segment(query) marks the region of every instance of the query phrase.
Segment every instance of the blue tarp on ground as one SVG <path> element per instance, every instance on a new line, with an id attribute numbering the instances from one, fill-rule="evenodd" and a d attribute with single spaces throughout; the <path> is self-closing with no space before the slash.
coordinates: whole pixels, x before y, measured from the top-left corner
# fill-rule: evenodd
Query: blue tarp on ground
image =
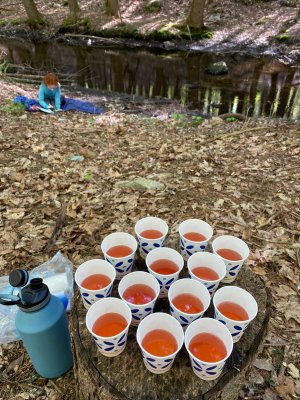
<path id="1" fill-rule="evenodd" d="M 63 112 L 64 111 L 71 111 L 71 110 L 88 113 L 93 114 L 101 114 L 104 112 L 102 109 L 98 108 L 93 104 L 89 102 L 70 98 L 65 98 L 65 103 L 62 107 Z M 37 111 L 39 110 L 35 108 L 40 105 L 39 104 L 35 99 L 30 99 L 24 96 L 18 96 L 13 99 L 14 103 L 20 103 L 25 105 L 27 111 Z"/>

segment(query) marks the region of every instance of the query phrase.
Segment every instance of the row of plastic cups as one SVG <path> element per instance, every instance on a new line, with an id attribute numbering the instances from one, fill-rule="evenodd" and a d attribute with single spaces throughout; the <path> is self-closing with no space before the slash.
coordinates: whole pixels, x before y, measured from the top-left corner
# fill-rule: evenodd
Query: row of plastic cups
<path id="1" fill-rule="evenodd" d="M 234 286 L 230 286 L 218 290 L 214 297 L 214 303 L 216 316 L 222 323 L 227 325 L 232 333 L 235 341 L 239 340 L 250 321 L 256 316 L 257 310 L 257 305 L 255 300 L 249 293 L 242 289 Z M 170 312 L 180 323 L 185 328 L 193 321 L 203 316 L 210 304 L 210 294 L 207 288 L 199 281 L 192 279 L 180 279 L 170 283 L 170 288 L 168 292 L 168 297 L 170 305 Z M 147 272 L 137 271 L 128 274 L 122 278 L 118 286 L 118 292 L 120 297 L 130 308 L 132 315 L 132 325 L 137 326 L 143 318 L 152 313 L 157 299 L 160 293 L 160 286 L 156 278 Z M 111 295 L 112 286 L 115 273 L 113 266 L 106 261 L 102 260 L 90 260 L 80 266 L 75 273 L 75 280 L 80 290 L 84 305 L 87 309 L 94 303 L 101 299 Z M 240 316 L 241 324 L 237 323 L 236 319 L 227 318 L 219 309 L 221 302 L 230 302 L 229 306 L 240 305 L 246 311 L 246 317 Z M 95 279 L 99 272 L 101 272 L 100 276 L 107 278 L 109 283 L 106 287 L 97 290 L 87 290 L 84 286 L 87 279 L 94 283 Z"/>
<path id="2" fill-rule="evenodd" d="M 113 283 L 116 278 L 116 270 L 114 266 L 107 261 L 99 259 L 94 259 L 83 263 L 77 269 L 75 275 L 75 281 L 80 290 L 85 307 L 88 308 L 93 303 L 101 298 L 110 296 Z M 158 297 L 167 297 L 170 286 L 177 280 L 184 265 L 183 257 L 174 249 L 161 247 L 152 251 L 147 255 L 146 264 L 151 275 L 155 277 L 159 292 Z M 224 278 L 226 271 L 225 263 L 216 256 L 210 253 L 203 252 L 201 253 L 195 253 L 188 261 L 189 276 L 194 279 L 199 281 L 205 285 L 211 294 L 216 290 L 220 281 Z M 199 278 L 195 271 L 198 265 L 205 265 L 211 269 L 216 275 L 218 279 L 212 280 L 207 280 Z M 163 272 L 173 272 L 165 269 L 170 266 L 174 268 L 175 272 L 167 274 Z M 162 261 L 162 269 L 156 269 L 156 264 Z M 128 275 L 127 273 L 122 279 Z"/>
<path id="3" fill-rule="evenodd" d="M 116 278 L 116 271 L 114 266 L 106 261 L 97 259 L 88 261 L 80 265 L 75 274 L 75 280 L 79 288 L 86 308 L 99 299 L 104 297 L 108 297 L 111 293 L 113 283 Z M 169 248 L 162 247 L 150 251 L 146 258 L 146 263 L 149 273 L 155 277 L 159 285 L 159 297 L 167 297 L 171 285 L 178 280 L 180 273 L 185 265 L 182 257 L 176 250 Z M 206 252 L 192 254 L 187 263 L 189 277 L 204 284 L 204 285 L 212 296 L 219 284 L 223 280 L 226 273 L 226 266 L 222 259 L 214 254 Z M 199 270 L 209 271 L 210 276 L 199 275 Z"/>
<path id="4" fill-rule="evenodd" d="M 141 256 L 147 260 L 148 255 L 154 250 L 163 247 L 168 230 L 167 224 L 159 218 L 153 217 L 147 217 L 138 221 L 135 227 L 135 230 L 138 241 L 130 234 L 123 232 L 116 232 L 109 235 L 104 238 L 101 244 L 101 249 L 106 260 L 115 266 L 117 280 L 132 271 L 135 255 L 139 243 L 140 252 Z M 213 253 L 219 257 L 225 264 L 226 268 L 226 273 L 221 282 L 228 283 L 233 282 L 243 264 L 249 256 L 249 249 L 246 243 L 239 238 L 229 235 L 222 235 L 213 240 L 212 245 Z M 212 227 L 204 221 L 196 219 L 191 219 L 182 222 L 179 227 L 180 241 L 180 249 L 183 259 L 188 260 L 193 254 L 205 251 L 207 247 L 208 241 L 212 236 Z M 147 239 L 141 235 L 151 231 L 164 232 L 160 238 L 156 239 Z M 189 234 L 196 234 L 204 237 L 206 241 L 193 241 L 187 238 Z"/>
<path id="5" fill-rule="evenodd" d="M 198 377 L 208 380 L 217 378 L 221 373 L 226 360 L 232 352 L 234 340 L 227 326 L 218 320 L 210 318 L 197 319 L 190 324 L 184 334 L 183 328 L 177 320 L 169 314 L 161 313 L 154 313 L 145 317 L 138 326 L 136 337 L 139 346 L 141 350 L 144 363 L 147 369 L 156 374 L 161 374 L 166 372 L 170 369 L 177 354 L 185 341 L 185 346 L 188 352 L 193 370 Z M 116 298 L 106 298 L 94 304 L 87 312 L 86 321 L 87 328 L 93 337 L 100 352 L 107 357 L 113 357 L 118 355 L 125 349 L 131 318 L 131 310 L 125 302 Z M 106 332 L 107 323 L 109 316 L 114 319 L 112 328 Z M 116 316 L 120 317 L 118 321 Z"/>

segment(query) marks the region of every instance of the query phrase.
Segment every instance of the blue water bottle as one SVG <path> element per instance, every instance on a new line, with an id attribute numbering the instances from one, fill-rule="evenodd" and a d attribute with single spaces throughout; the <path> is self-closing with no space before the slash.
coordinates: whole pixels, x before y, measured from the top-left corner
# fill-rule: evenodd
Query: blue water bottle
<path id="1" fill-rule="evenodd" d="M 35 278 L 30 280 L 29 284 L 21 289 L 18 296 L 10 295 L 0 295 L 0 304 L 11 305 L 16 304 L 19 308 L 15 320 L 16 329 L 18 331 L 35 369 L 40 376 L 47 378 L 55 378 L 61 376 L 71 368 L 73 364 L 67 318 L 64 307 L 60 299 L 50 294 L 48 287 L 44 284 L 41 278 Z M 11 272 L 9 276 L 9 281 L 11 286 L 20 288 L 28 283 L 28 273 L 24 270 L 19 269 Z"/>

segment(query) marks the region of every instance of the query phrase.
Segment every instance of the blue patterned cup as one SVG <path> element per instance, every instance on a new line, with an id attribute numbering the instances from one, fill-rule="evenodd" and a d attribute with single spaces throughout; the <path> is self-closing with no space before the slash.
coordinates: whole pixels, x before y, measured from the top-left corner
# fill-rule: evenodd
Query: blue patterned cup
<path id="1" fill-rule="evenodd" d="M 101 244 L 101 249 L 104 255 L 105 259 L 109 262 L 115 267 L 116 273 L 116 279 L 118 280 L 120 279 L 131 271 L 134 263 L 134 259 L 137 248 L 137 242 L 133 235 L 123 232 L 117 232 L 110 234 L 104 238 Z M 128 246 L 132 250 L 131 253 L 126 256 L 122 257 L 114 257 L 108 254 L 108 251 L 115 246 Z"/>
<path id="2" fill-rule="evenodd" d="M 209 293 L 205 286 L 200 282 L 190 279 L 186 278 L 184 279 L 180 279 L 173 283 L 170 288 L 168 293 L 168 297 L 170 304 L 170 312 L 172 316 L 176 318 L 184 329 L 191 323 L 195 320 L 201 318 L 205 312 L 209 308 L 211 298 Z M 203 308 L 199 312 L 195 313 L 188 313 L 182 311 L 176 307 L 173 301 L 176 297 L 183 294 L 191 295 L 197 298 L 202 304 Z"/>
<path id="3" fill-rule="evenodd" d="M 171 367 L 177 354 L 180 350 L 183 344 L 184 338 L 184 333 L 182 328 L 178 321 L 174 318 L 168 314 L 164 313 L 153 313 L 142 320 L 138 327 L 136 336 L 139 347 L 141 348 L 143 360 L 146 367 L 149 371 L 155 374 L 162 374 L 168 371 Z M 177 343 L 177 348 L 175 352 L 166 356 L 162 357 L 154 355 L 145 350 L 143 344 L 143 340 L 146 335 L 150 332 L 156 330 L 163 330 L 169 332 L 175 339 Z"/>
<path id="4" fill-rule="evenodd" d="M 213 302 L 215 311 L 215 318 L 226 326 L 229 330 L 232 336 L 234 343 L 238 342 L 242 336 L 244 332 L 252 320 L 256 317 L 258 310 L 257 302 L 251 294 L 245 290 L 239 287 L 233 286 L 227 286 L 221 288 L 217 290 L 213 298 Z M 222 313 L 219 309 L 220 304 L 225 302 L 229 302 L 234 303 L 241 307 L 247 312 L 248 318 L 242 321 L 240 321 L 229 318 Z"/>
<path id="5" fill-rule="evenodd" d="M 226 361 L 232 352 L 233 346 L 233 341 L 230 333 L 228 329 L 223 324 L 216 320 L 211 318 L 201 318 L 191 323 L 188 327 L 185 333 L 185 346 L 188 352 L 193 371 L 200 378 L 204 380 L 213 380 L 219 377 L 222 372 L 224 366 Z M 193 338 L 202 333 L 208 333 L 218 337 L 223 343 L 226 349 L 226 356 L 218 362 L 210 362 L 202 360 L 196 357 L 192 352 L 190 348 L 190 344 Z"/>
<path id="6" fill-rule="evenodd" d="M 146 272 L 140 271 L 130 273 L 121 279 L 118 288 L 118 292 L 121 299 L 130 307 L 132 315 L 132 320 L 131 325 L 136 326 L 140 323 L 142 319 L 153 312 L 154 306 L 160 292 L 160 288 L 158 282 L 155 277 L 150 274 Z M 152 289 L 155 295 L 152 301 L 142 304 L 137 304 L 131 303 L 124 298 L 124 292 L 129 288 L 138 284 L 145 285 Z"/>
<path id="7" fill-rule="evenodd" d="M 126 303 L 121 300 L 117 298 L 109 297 L 111 298 L 105 298 L 93 304 L 89 309 L 86 316 L 86 324 L 87 328 L 91 334 L 101 354 L 107 357 L 114 357 L 120 354 L 125 348 L 127 340 L 128 335 L 128 331 L 131 321 L 131 313 L 130 309 Z M 110 314 L 111 313 L 116 313 L 124 317 L 127 323 L 126 328 L 121 332 L 113 336 L 100 336 L 94 333 L 93 327 L 98 318 L 106 314 Z"/>
<path id="8" fill-rule="evenodd" d="M 188 260 L 187 265 L 189 273 L 189 277 L 203 283 L 208 290 L 211 295 L 215 292 L 219 285 L 219 284 L 224 278 L 226 274 L 226 266 L 224 262 L 221 258 L 214 254 L 205 251 L 203 252 L 194 253 Z M 210 269 L 216 273 L 218 278 L 214 280 L 203 279 L 196 275 L 195 269 L 199 267 L 205 267 Z"/>
<path id="9" fill-rule="evenodd" d="M 156 248 L 161 247 L 164 245 L 165 240 L 168 233 L 168 226 L 166 222 L 160 218 L 156 217 L 146 217 L 139 220 L 135 225 L 135 233 L 137 237 L 139 245 L 139 251 L 142 258 L 145 259 L 148 253 L 152 250 Z M 148 230 L 157 230 L 162 234 L 158 238 L 152 239 L 142 236 L 143 231 L 144 232 Z"/>
<path id="10" fill-rule="evenodd" d="M 77 269 L 75 273 L 75 281 L 80 291 L 83 303 L 86 309 L 89 309 L 92 304 L 105 297 L 109 297 L 111 294 L 113 283 L 116 277 L 116 272 L 113 266 L 108 262 L 104 260 L 100 259 L 92 259 L 81 264 Z M 104 275 L 109 278 L 110 282 L 106 287 L 100 289 L 92 290 L 85 288 L 82 284 L 83 281 L 90 276 L 96 274 L 100 274 Z"/>
<path id="11" fill-rule="evenodd" d="M 149 271 L 157 280 L 160 286 L 160 292 L 159 297 L 162 298 L 167 297 L 169 288 L 170 288 L 171 284 L 175 282 L 179 277 L 179 275 L 184 265 L 184 261 L 181 255 L 175 250 L 171 248 L 164 247 L 160 247 L 153 250 L 147 255 L 146 260 L 146 265 Z M 151 265 L 158 260 L 167 260 L 171 261 L 175 263 L 177 267 L 177 271 L 171 274 L 162 274 L 158 273 L 152 269 Z"/>
<path id="12" fill-rule="evenodd" d="M 179 244 L 182 255 L 186 261 L 193 254 L 197 252 L 205 251 L 208 244 L 208 242 L 211 238 L 213 234 L 213 230 L 211 226 L 203 220 L 197 219 L 187 219 L 180 224 L 178 229 L 179 233 Z M 196 241 L 188 239 L 185 235 L 189 234 L 194 233 L 199 234 L 203 236 L 203 240 Z"/>
<path id="13" fill-rule="evenodd" d="M 222 282 L 225 283 L 229 283 L 233 282 L 236 278 L 242 266 L 249 256 L 249 249 L 246 243 L 242 240 L 234 236 L 228 235 L 223 235 L 214 239 L 212 243 L 212 249 L 214 254 L 215 254 L 223 260 L 226 266 L 226 275 Z M 217 252 L 223 249 L 227 249 L 232 250 L 238 253 L 242 258 L 236 261 L 224 258 Z"/>

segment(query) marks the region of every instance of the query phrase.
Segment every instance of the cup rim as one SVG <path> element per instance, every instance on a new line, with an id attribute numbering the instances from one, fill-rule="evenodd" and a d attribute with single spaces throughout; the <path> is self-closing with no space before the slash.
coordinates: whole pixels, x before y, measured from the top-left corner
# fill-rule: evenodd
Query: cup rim
<path id="1" fill-rule="evenodd" d="M 168 291 L 168 300 L 171 306 L 176 309 L 176 311 L 184 316 L 195 316 L 200 315 L 205 313 L 209 307 L 211 302 L 211 298 L 209 293 L 205 285 L 198 281 L 194 280 L 195 281 L 200 284 L 205 288 L 208 293 L 209 297 L 209 301 L 207 307 L 205 307 L 202 300 L 200 298 L 200 300 L 204 307 L 202 311 L 195 313 L 186 313 L 179 309 L 175 306 L 170 298 L 170 291 L 173 285 L 177 283 L 175 282 L 180 282 L 183 280 L 191 281 L 191 279 L 187 278 L 182 278 L 173 283 Z"/>
<path id="2" fill-rule="evenodd" d="M 189 272 L 195 277 L 194 279 L 205 282 L 213 283 L 217 283 L 224 279 L 226 275 L 227 271 L 226 265 L 222 259 L 220 260 L 220 257 L 213 253 L 206 251 L 202 252 L 196 252 L 190 256 L 187 262 L 187 267 Z M 190 267 L 191 259 L 197 257 L 198 253 L 200 255 L 204 255 L 209 254 L 209 258 L 210 256 L 214 256 L 217 257 L 218 260 L 222 261 L 224 265 L 224 275 L 219 276 L 219 274 L 215 271 L 218 274 L 219 278 L 215 280 L 211 280 L 199 278 L 198 276 L 193 273 L 193 269 Z M 211 267 L 206 267 L 209 268 Z"/>
<path id="3" fill-rule="evenodd" d="M 118 260 L 125 259 L 126 259 L 129 257 L 134 255 L 137 250 L 138 246 L 138 244 L 135 237 L 129 233 L 125 232 L 117 231 L 119 232 L 113 232 L 105 236 L 100 244 L 100 246 L 101 250 L 105 257 Z M 111 235 L 117 234 L 121 234 L 119 233 L 131 236 L 135 241 L 135 243 L 133 251 L 128 255 L 124 257 L 113 257 L 108 254 L 107 253 L 103 248 L 103 241 Z"/>
<path id="4" fill-rule="evenodd" d="M 159 240 L 163 238 L 167 235 L 169 231 L 169 227 L 166 221 L 163 219 L 159 217 L 153 216 L 148 216 L 141 218 L 137 221 L 136 222 L 134 227 L 134 231 L 136 235 L 144 239 L 151 240 Z M 137 224 L 141 221 L 149 218 L 158 220 L 162 222 L 166 229 L 166 233 L 159 237 L 160 238 L 152 239 L 146 238 L 140 234 L 137 230 Z"/>
<path id="5" fill-rule="evenodd" d="M 182 328 L 180 324 L 176 319 L 176 318 L 172 316 L 169 314 L 161 312 L 157 312 L 159 313 L 154 313 L 147 316 L 142 320 L 138 326 L 136 333 L 136 339 L 139 346 L 141 350 L 145 353 L 149 355 L 149 357 L 154 357 L 159 360 L 165 359 L 168 358 L 175 358 L 178 353 L 181 349 L 184 343 L 185 336 Z M 176 321 L 179 325 L 182 330 L 182 337 L 179 345 L 177 341 L 176 337 L 175 339 L 178 346 L 175 352 L 171 353 L 170 355 L 162 356 L 157 356 L 148 352 L 142 345 L 138 336 L 138 330 L 142 328 L 140 328 L 142 323 L 146 318 L 151 317 L 151 315 L 158 315 L 162 314 L 167 315 Z M 162 328 L 162 330 L 166 330 L 171 334 L 174 336 L 174 334 L 168 330 L 164 328 Z M 151 332 L 151 330 L 147 332 L 147 333 Z"/>
<path id="6" fill-rule="evenodd" d="M 257 316 L 258 312 L 258 305 L 253 295 L 244 289 L 236 286 L 225 286 L 222 288 L 218 289 L 215 293 L 213 297 L 213 305 L 222 316 L 225 319 L 229 320 L 230 322 L 237 323 L 237 324 L 240 323 L 244 324 L 252 321 Z M 255 302 L 256 307 L 255 305 L 256 310 L 255 315 L 254 314 L 253 318 L 249 318 L 246 320 L 239 320 L 241 321 L 231 319 L 226 316 L 221 312 L 220 311 L 218 307 L 215 303 L 215 296 L 218 290 L 220 290 L 224 288 L 231 288 L 229 287 L 240 290 L 245 292 L 253 298 Z M 248 313 L 246 309 L 247 315 Z"/>
<path id="7" fill-rule="evenodd" d="M 160 277 L 173 277 L 180 273 L 184 267 L 184 260 L 182 256 L 178 251 L 174 249 L 169 247 L 164 246 L 162 247 L 156 248 L 150 251 L 147 255 L 145 261 L 147 269 L 153 273 L 153 275 L 157 275 Z M 161 251 L 164 249 L 166 249 L 171 250 L 175 252 L 180 256 L 181 266 L 178 266 L 178 264 L 174 262 L 177 266 L 178 267 L 178 271 L 177 271 L 172 274 L 168 274 L 166 275 L 155 272 L 157 271 L 152 270 L 151 266 L 147 264 L 147 259 L 151 253 L 157 251 L 155 250 Z M 167 259 L 162 256 L 162 257 L 155 260 L 153 262 L 163 259 Z"/>
<path id="8" fill-rule="evenodd" d="M 115 334 L 117 335 L 109 336 L 103 336 L 97 335 L 91 328 L 90 330 L 88 323 L 87 325 L 87 321 L 88 311 L 89 313 L 91 309 L 94 304 L 97 304 L 97 302 L 93 304 L 92 305 L 88 310 L 86 314 L 85 320 L 85 324 L 87 328 L 92 335 L 93 336 L 98 338 L 99 339 L 103 340 L 107 340 L 111 338 L 115 338 L 121 335 L 126 332 L 129 328 L 131 324 L 132 320 L 132 316 L 129 322 L 128 323 L 126 319 L 127 324 L 125 328 L 119 333 Z M 126 303 L 125 305 L 129 308 L 130 315 L 131 317 L 131 311 L 128 305 Z M 123 300 L 116 298 L 117 299 L 121 301 Z M 105 314 L 100 315 L 101 316 Z"/>
<path id="9" fill-rule="evenodd" d="M 202 360 L 195 356 L 189 349 L 189 347 L 186 342 L 187 332 L 189 328 L 193 323 L 199 321 L 197 320 L 193 321 L 187 328 L 185 332 L 184 344 L 187 351 L 190 357 L 191 357 L 202 363 L 209 365 L 218 365 L 226 361 L 230 356 L 233 350 L 233 345 L 234 345 L 232 337 L 230 332 L 228 328 L 220 322 L 216 320 L 213 318 L 201 318 L 202 322 L 203 321 L 207 319 L 212 319 L 218 322 L 225 328 L 226 328 L 230 336 L 231 340 L 231 350 L 229 353 L 226 348 L 226 353 L 227 351 L 226 357 L 219 361 L 215 362 L 210 362 Z M 226 346 L 224 342 L 219 336 L 215 335 L 216 336 L 222 341 L 225 347 L 226 347 Z M 199 333 L 210 333 L 204 331 Z M 189 342 L 189 345 L 192 338 L 197 335 L 194 335 Z"/>
<path id="10" fill-rule="evenodd" d="M 184 239 L 189 241 L 189 242 L 197 244 L 206 243 L 210 241 L 213 235 L 213 227 L 207 222 L 201 219 L 195 218 L 188 218 L 180 223 L 178 227 L 178 232 L 181 238 L 184 238 Z M 195 221 L 203 223 L 207 225 L 211 230 L 211 235 L 208 236 L 205 240 L 201 241 L 194 241 L 186 238 L 184 236 L 181 231 L 182 229 L 182 224 L 187 222 L 189 221 Z"/>
<path id="11" fill-rule="evenodd" d="M 160 288 L 158 283 L 155 277 L 149 273 L 148 273 L 144 271 L 135 271 L 131 272 L 123 277 L 122 277 L 121 281 L 123 278 L 128 275 L 136 272 L 143 272 L 147 274 L 148 274 L 154 278 L 158 285 L 158 292 L 155 296 L 150 302 L 141 304 L 137 304 L 128 302 L 123 296 L 120 292 L 119 289 L 120 281 L 118 285 L 118 293 L 120 297 L 124 302 L 130 306 L 134 306 L 138 307 L 139 306 L 146 307 L 147 305 L 151 305 L 152 303 L 156 301 L 160 293 Z M 136 284 L 138 284 L 137 282 Z"/>
<path id="12" fill-rule="evenodd" d="M 101 259 L 90 259 L 92 260 L 87 260 L 87 261 L 79 265 L 75 272 L 74 277 L 75 282 L 77 286 L 81 289 L 92 293 L 101 291 L 106 289 L 111 285 L 113 284 L 116 278 L 116 271 L 113 265 L 108 262 L 108 261 Z M 103 261 L 109 263 L 113 268 L 112 272 L 113 270 L 114 277 L 108 285 L 100 289 L 88 289 L 82 286 L 80 282 L 80 285 L 77 281 L 77 275 L 76 275 L 79 268 L 83 265 L 89 261 Z M 95 274 L 90 274 L 92 275 L 88 275 L 87 277 L 93 275 Z M 106 276 L 108 276 L 103 273 L 101 274 Z"/>
<path id="13" fill-rule="evenodd" d="M 215 238 L 212 242 L 211 246 L 212 246 L 213 253 L 222 259 L 228 262 L 235 263 L 239 263 L 243 262 L 248 259 L 249 255 L 250 255 L 250 251 L 249 247 L 245 241 L 236 236 L 230 235 L 222 235 L 215 237 Z M 225 237 L 236 240 L 236 239 L 242 242 L 246 247 L 247 255 L 244 257 L 238 260 L 231 260 L 221 256 L 218 254 L 216 249 L 215 248 L 215 240 L 222 237 Z M 232 248 L 231 250 L 233 250 Z"/>

